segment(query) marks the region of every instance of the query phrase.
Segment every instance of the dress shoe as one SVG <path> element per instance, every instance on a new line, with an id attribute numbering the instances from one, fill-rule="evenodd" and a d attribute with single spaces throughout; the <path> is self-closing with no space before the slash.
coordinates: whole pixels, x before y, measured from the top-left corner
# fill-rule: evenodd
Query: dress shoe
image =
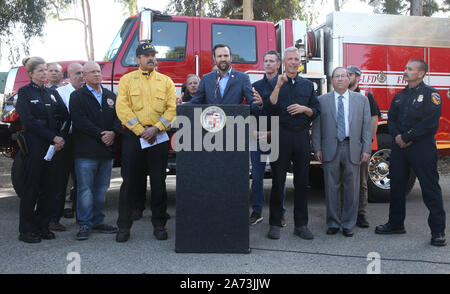
<path id="1" fill-rule="evenodd" d="M 158 226 L 160 227 L 155 227 L 153 233 L 157 240 L 166 240 L 168 239 L 168 235 L 166 230 L 164 226 Z"/>
<path id="2" fill-rule="evenodd" d="M 281 227 L 279 226 L 270 226 L 270 228 L 268 234 L 268 238 L 271 239 L 275 240 L 280 239 L 280 233 Z"/>
<path id="3" fill-rule="evenodd" d="M 327 229 L 326 234 L 330 235 L 334 235 L 339 232 L 340 229 L 339 228 L 331 227 Z"/>
<path id="4" fill-rule="evenodd" d="M 301 226 L 299 227 L 295 227 L 294 232 L 294 234 L 299 236 L 301 238 L 306 240 L 310 240 L 314 239 L 314 237 L 312 233 L 307 227 L 308 226 Z"/>
<path id="5" fill-rule="evenodd" d="M 116 235 L 116 242 L 123 243 L 128 241 L 130 237 L 130 231 L 128 230 L 120 230 L 120 228 Z"/>
<path id="6" fill-rule="evenodd" d="M 445 235 L 444 233 L 432 233 L 432 236 L 430 244 L 434 246 L 446 246 L 446 242 Z"/>
<path id="7" fill-rule="evenodd" d="M 43 230 L 39 232 L 39 235 L 41 239 L 47 240 L 51 240 L 56 238 L 55 234 L 49 230 Z"/>
<path id="8" fill-rule="evenodd" d="M 369 224 L 365 216 L 363 215 L 359 215 L 357 219 L 356 225 L 361 228 L 368 228 L 369 226 Z"/>
<path id="9" fill-rule="evenodd" d="M 49 225 L 49 230 L 54 231 L 66 231 L 66 227 L 60 223 L 58 222 L 50 222 Z"/>
<path id="10" fill-rule="evenodd" d="M 19 240 L 24 242 L 27 243 L 40 243 L 41 241 L 41 240 L 40 236 L 34 233 L 28 232 L 30 233 L 21 233 L 19 236 Z"/>
<path id="11" fill-rule="evenodd" d="M 387 224 L 377 226 L 375 230 L 375 233 L 378 234 L 402 234 L 406 233 L 406 230 L 404 228 L 404 226 L 394 226 L 389 223 L 385 223 Z"/>
<path id="12" fill-rule="evenodd" d="M 343 228 L 343 235 L 346 237 L 353 237 L 354 233 L 353 233 L 352 229 L 347 229 Z"/>

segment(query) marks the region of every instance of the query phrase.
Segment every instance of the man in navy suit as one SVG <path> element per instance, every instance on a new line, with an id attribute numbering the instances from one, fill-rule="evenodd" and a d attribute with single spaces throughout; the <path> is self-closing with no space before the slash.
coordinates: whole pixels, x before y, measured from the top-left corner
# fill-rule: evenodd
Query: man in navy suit
<path id="1" fill-rule="evenodd" d="M 262 100 L 254 98 L 253 92 L 249 77 L 247 74 L 235 70 L 231 67 L 232 59 L 231 50 L 228 45 L 218 44 L 213 47 L 213 57 L 218 70 L 205 75 L 202 77 L 198 90 L 190 102 L 193 104 L 242 104 L 245 97 L 245 103 L 251 106 L 251 112 L 259 111 L 258 105 L 262 105 Z"/>

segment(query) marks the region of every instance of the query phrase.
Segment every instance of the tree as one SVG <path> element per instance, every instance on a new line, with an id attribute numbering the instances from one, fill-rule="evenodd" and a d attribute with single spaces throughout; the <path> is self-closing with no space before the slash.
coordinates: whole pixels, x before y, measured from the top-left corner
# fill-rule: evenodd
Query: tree
<path id="1" fill-rule="evenodd" d="M 117 2 L 122 4 L 125 10 L 126 9 L 127 9 L 130 16 L 133 15 L 138 14 L 139 12 L 137 4 L 137 0 L 114 0 Z"/>
<path id="2" fill-rule="evenodd" d="M 435 0 L 367 0 L 363 1 L 374 7 L 374 11 L 377 13 L 392 14 L 404 14 L 417 15 L 430 16 L 442 9 Z M 449 0 L 445 0 L 444 4 L 445 3 L 450 1 Z"/>
<path id="3" fill-rule="evenodd" d="M 84 40 L 87 59 L 92 61 L 95 57 L 94 53 L 93 34 L 91 12 L 89 0 L 49 0 L 51 6 L 53 10 L 49 12 L 49 16 L 54 18 L 60 21 L 74 21 L 78 22 L 83 26 L 84 34 Z M 80 8 L 81 8 L 82 17 L 78 17 L 77 14 Z M 79 7 L 80 3 L 81 7 Z"/>
<path id="4" fill-rule="evenodd" d="M 220 0 L 170 0 L 168 7 L 163 13 L 170 14 L 180 15 L 193 16 L 220 17 L 220 10 L 219 8 L 220 4 Z"/>
<path id="5" fill-rule="evenodd" d="M 422 16 L 423 14 L 423 0 L 411 0 L 410 13 L 412 15 L 418 16 Z"/>
<path id="6" fill-rule="evenodd" d="M 20 55 L 20 48 L 27 54 L 29 54 L 29 41 L 34 36 L 42 36 L 42 29 L 46 22 L 45 13 L 48 4 L 46 0 L 0 0 L 0 60 L 1 58 L 1 49 L 5 43 L 9 48 L 9 54 L 8 59 L 11 65 L 18 62 Z M 18 43 L 16 36 L 17 31 L 22 32 L 24 37 L 24 41 L 22 44 Z"/>
<path id="7" fill-rule="evenodd" d="M 275 0 L 271 1 L 259 0 L 253 0 L 253 11 L 255 20 L 262 20 L 276 22 L 282 19 L 301 19 L 305 20 L 310 24 L 318 16 L 311 12 L 314 2 L 313 0 L 303 0 L 299 1 L 291 0 Z M 242 18 L 243 8 L 242 10 L 243 0 L 224 0 L 222 8 L 220 13 L 221 17 L 236 18 Z"/>

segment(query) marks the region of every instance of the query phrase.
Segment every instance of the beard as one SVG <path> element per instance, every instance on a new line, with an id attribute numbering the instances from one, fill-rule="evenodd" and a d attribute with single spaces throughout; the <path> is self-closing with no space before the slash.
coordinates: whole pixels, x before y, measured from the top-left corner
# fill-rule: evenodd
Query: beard
<path id="1" fill-rule="evenodd" d="M 231 63 L 227 62 L 222 62 L 219 64 L 217 64 L 217 68 L 218 67 L 220 71 L 224 72 L 228 71 L 231 65 Z"/>

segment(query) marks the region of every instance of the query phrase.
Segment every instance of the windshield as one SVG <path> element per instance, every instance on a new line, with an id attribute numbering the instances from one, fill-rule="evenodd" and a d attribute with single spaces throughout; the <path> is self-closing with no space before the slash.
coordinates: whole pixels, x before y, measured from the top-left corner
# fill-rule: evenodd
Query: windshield
<path id="1" fill-rule="evenodd" d="M 114 39 L 106 54 L 104 58 L 104 61 L 113 61 L 119 51 L 120 48 L 123 43 L 127 38 L 136 20 L 136 18 L 130 18 L 125 21 L 125 22 Z"/>

